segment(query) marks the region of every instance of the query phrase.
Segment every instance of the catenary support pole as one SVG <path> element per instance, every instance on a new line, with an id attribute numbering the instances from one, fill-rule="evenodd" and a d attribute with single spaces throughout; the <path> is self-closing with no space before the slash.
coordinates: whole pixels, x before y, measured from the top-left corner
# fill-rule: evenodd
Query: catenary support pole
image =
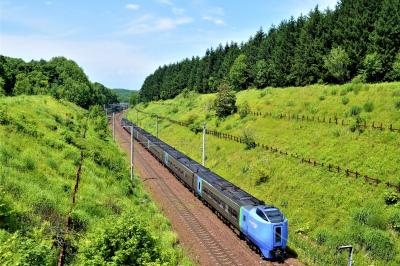
<path id="1" fill-rule="evenodd" d="M 205 157 L 206 157 L 205 153 L 206 145 L 205 143 L 206 139 L 205 140 L 206 132 L 206 124 L 207 123 L 203 122 L 203 131 L 202 146 L 202 165 L 205 166 Z"/>
<path id="2" fill-rule="evenodd" d="M 113 140 L 115 140 L 115 114 L 113 111 L 112 116 L 112 126 Z"/>
<path id="3" fill-rule="evenodd" d="M 133 180 L 134 172 L 134 143 L 133 130 L 133 126 L 131 126 L 130 129 L 131 136 L 130 141 L 130 146 L 131 160 L 130 175 L 131 181 Z"/>
<path id="4" fill-rule="evenodd" d="M 349 252 L 348 261 L 348 266 L 352 266 L 353 249 L 354 248 L 350 245 L 346 245 L 348 246 L 342 246 L 338 247 L 338 251 L 346 250 L 346 248 Z"/>

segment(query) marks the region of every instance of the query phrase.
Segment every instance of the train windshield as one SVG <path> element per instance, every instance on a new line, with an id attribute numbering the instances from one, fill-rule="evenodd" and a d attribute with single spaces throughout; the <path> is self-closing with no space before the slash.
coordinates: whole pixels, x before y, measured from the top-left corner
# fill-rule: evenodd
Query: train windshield
<path id="1" fill-rule="evenodd" d="M 277 209 L 268 209 L 270 210 L 265 210 L 264 212 L 268 219 L 271 223 L 276 223 L 283 222 L 284 220 L 284 215 Z"/>

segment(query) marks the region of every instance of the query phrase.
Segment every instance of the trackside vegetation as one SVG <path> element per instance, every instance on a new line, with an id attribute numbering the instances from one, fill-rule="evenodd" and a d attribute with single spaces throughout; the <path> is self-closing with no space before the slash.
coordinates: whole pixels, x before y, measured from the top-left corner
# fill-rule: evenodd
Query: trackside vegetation
<path id="1" fill-rule="evenodd" d="M 169 223 L 143 189 L 138 177 L 130 181 L 127 158 L 111 139 L 106 119 L 100 106 L 91 107 L 89 111 L 63 100 L 57 100 L 49 96 L 17 96 L 0 98 L 0 265 L 56 265 L 61 248 L 65 250 L 64 263 L 70 265 L 192 265 L 179 246 L 177 237 L 171 230 Z M 81 165 L 79 185 L 76 189 L 75 204 L 71 204 L 79 165 Z"/>
<path id="2" fill-rule="evenodd" d="M 339 255 L 336 250 L 339 245 L 353 245 L 355 249 L 354 262 L 358 265 L 400 265 L 400 197 L 398 192 L 385 186 L 384 182 L 400 183 L 400 133 L 395 131 L 353 128 L 357 121 L 375 122 L 400 128 L 400 82 L 368 84 L 356 80 L 345 85 L 315 85 L 300 87 L 249 89 L 235 93 L 238 112 L 220 118 L 217 114 L 216 102 L 217 94 L 202 94 L 186 91 L 173 99 L 137 104 L 136 109 L 190 124 L 187 128 L 161 119 L 159 125 L 160 138 L 200 162 L 202 136 L 197 130 L 205 120 L 208 129 L 239 136 L 247 140 L 242 144 L 206 135 L 206 166 L 257 197 L 280 208 L 289 219 L 289 245 L 298 255 L 300 260 L 312 265 L 346 265 L 346 254 Z M 370 176 L 380 178 L 383 182 L 376 186 L 367 183 L 361 178 L 349 177 L 305 164 L 294 158 L 266 151 L 251 145 L 254 141 L 299 154 L 304 157 L 353 169 Z M 281 113 L 344 118 L 352 123 L 346 126 L 308 121 L 280 119 L 269 116 L 254 116 L 248 112 L 272 113 L 277 115 Z M 155 133 L 156 121 L 154 117 L 130 109 L 128 117 L 151 133 Z"/>

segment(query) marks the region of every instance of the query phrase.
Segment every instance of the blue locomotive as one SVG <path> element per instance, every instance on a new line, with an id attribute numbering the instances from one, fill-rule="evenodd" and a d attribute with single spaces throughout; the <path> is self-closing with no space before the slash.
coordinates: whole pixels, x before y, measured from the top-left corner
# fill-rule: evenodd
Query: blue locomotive
<path id="1" fill-rule="evenodd" d="M 121 123 L 129 134 L 130 132 L 126 126 L 132 126 L 134 138 L 138 140 L 150 153 L 162 163 L 187 187 L 209 207 L 214 211 L 218 213 L 220 218 L 232 228 L 235 232 L 246 240 L 251 246 L 256 248 L 265 258 L 272 259 L 283 255 L 286 247 L 288 235 L 288 220 L 278 208 L 266 205 L 261 201 L 241 189 L 223 178 L 212 172 L 200 164 L 134 124 L 128 120 L 124 118 Z"/>

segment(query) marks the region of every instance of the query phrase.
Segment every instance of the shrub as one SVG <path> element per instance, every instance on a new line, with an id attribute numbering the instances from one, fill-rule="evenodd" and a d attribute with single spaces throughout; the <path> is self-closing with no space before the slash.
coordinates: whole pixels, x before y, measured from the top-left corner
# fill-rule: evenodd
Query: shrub
<path id="1" fill-rule="evenodd" d="M 348 91 L 346 88 L 344 88 L 340 91 L 340 95 L 343 96 L 347 95 Z"/>
<path id="2" fill-rule="evenodd" d="M 375 208 L 368 207 L 364 207 L 364 208 L 359 209 L 354 213 L 353 218 L 354 221 L 360 224 L 363 224 L 372 227 L 380 229 L 384 229 L 386 227 L 386 223 L 385 219 L 383 215 L 380 211 L 375 210 Z"/>
<path id="3" fill-rule="evenodd" d="M 343 105 L 347 105 L 349 102 L 349 98 L 347 96 L 343 96 L 345 97 L 342 97 L 342 103 Z"/>
<path id="4" fill-rule="evenodd" d="M 374 104 L 371 102 L 366 102 L 363 107 L 366 112 L 372 112 L 374 108 Z"/>
<path id="5" fill-rule="evenodd" d="M 325 97 L 326 96 L 323 95 L 319 96 L 319 100 L 322 101 L 326 100 L 325 99 Z"/>
<path id="6" fill-rule="evenodd" d="M 186 118 L 185 122 L 189 125 L 193 124 L 198 117 L 198 115 L 191 113 L 193 114 L 191 114 Z"/>
<path id="7" fill-rule="evenodd" d="M 395 251 L 395 247 L 393 243 L 389 237 L 385 234 L 382 232 L 378 230 L 371 230 L 367 231 L 364 237 L 364 243 L 366 247 L 366 250 L 370 252 L 374 257 L 388 261 L 392 259 L 394 257 Z"/>
<path id="8" fill-rule="evenodd" d="M 364 124 L 365 126 L 365 119 L 362 118 L 358 115 L 355 120 L 350 126 L 350 131 L 353 132 L 357 131 L 358 129 L 359 133 L 363 133 L 365 129 Z"/>
<path id="9" fill-rule="evenodd" d="M 243 132 L 243 137 L 242 137 L 244 142 L 246 146 L 245 149 L 248 150 L 255 148 L 255 141 L 253 137 L 253 132 L 248 129 L 244 129 Z"/>
<path id="10" fill-rule="evenodd" d="M 396 81 L 400 80 L 400 52 L 398 52 L 396 56 L 395 60 L 392 66 L 392 70 L 389 75 L 391 80 L 396 80 Z"/>
<path id="11" fill-rule="evenodd" d="M 8 114 L 6 110 L 4 109 L 0 109 L 0 125 L 6 125 L 10 123 L 10 119 Z"/>
<path id="12" fill-rule="evenodd" d="M 392 93 L 393 98 L 394 97 L 399 97 L 400 95 L 400 89 L 396 90 Z"/>
<path id="13" fill-rule="evenodd" d="M 332 89 L 331 94 L 333 96 L 337 95 L 337 90 L 336 89 Z"/>
<path id="14" fill-rule="evenodd" d="M 238 112 L 241 118 L 243 118 L 247 116 L 247 114 L 249 114 L 251 112 L 250 107 L 247 101 L 245 101 L 239 106 L 238 111 Z"/>
<path id="15" fill-rule="evenodd" d="M 329 54 L 329 55 L 324 58 L 324 66 L 328 71 L 328 73 L 340 82 L 343 82 L 348 78 L 349 74 L 349 70 L 350 60 L 348 55 L 344 49 L 340 47 L 336 47 L 338 48 L 332 48 Z"/>
<path id="16" fill-rule="evenodd" d="M 390 216 L 388 221 L 391 228 L 396 231 L 400 233 L 400 212 L 398 212 L 394 213 L 394 214 Z"/>
<path id="17" fill-rule="evenodd" d="M 0 230 L 0 251 L 0 265 L 53 265 L 57 264 L 56 258 L 57 256 L 52 248 L 53 241 L 45 238 L 43 230 L 35 230 L 24 235 L 19 232 L 17 232 L 10 234 Z"/>
<path id="18" fill-rule="evenodd" d="M 365 75 L 366 81 L 371 82 L 375 82 L 382 79 L 382 76 L 384 71 L 381 54 L 380 56 L 377 52 L 371 54 L 367 54 L 363 62 L 363 75 Z"/>
<path id="19" fill-rule="evenodd" d="M 269 176 L 265 175 L 262 175 L 256 180 L 255 185 L 258 186 L 264 183 L 268 182 L 269 178 L 270 180 Z"/>
<path id="20" fill-rule="evenodd" d="M 25 170 L 32 171 L 36 168 L 36 163 L 34 159 L 31 157 L 29 156 L 24 158 L 24 166 Z"/>
<path id="21" fill-rule="evenodd" d="M 329 231 L 323 228 L 320 228 L 316 230 L 315 237 L 315 241 L 316 241 L 318 245 L 320 245 L 324 244 L 327 240 L 329 236 Z"/>
<path id="22" fill-rule="evenodd" d="M 177 106 L 173 106 L 171 110 L 171 113 L 175 113 L 174 114 L 178 112 L 179 110 Z"/>
<path id="23" fill-rule="evenodd" d="M 350 113 L 352 116 L 356 116 L 360 114 L 361 110 L 361 109 L 360 107 L 355 105 L 356 106 L 352 106 L 350 109 Z"/>
<path id="24" fill-rule="evenodd" d="M 398 202 L 400 202 L 400 195 L 397 193 L 393 191 L 387 192 L 385 192 L 384 197 L 385 203 L 388 205 L 394 205 Z"/>
<path id="25" fill-rule="evenodd" d="M 236 112 L 237 111 L 236 102 L 236 96 L 234 92 L 228 84 L 224 83 L 220 85 L 215 102 L 214 107 L 215 105 L 216 115 L 221 118 L 228 116 Z"/>
<path id="26" fill-rule="evenodd" d="M 398 110 L 400 110 L 400 101 L 396 101 L 395 104 L 395 108 Z"/>
<path id="27" fill-rule="evenodd" d="M 92 240 L 82 251 L 83 257 L 83 264 L 96 265 L 110 264 L 111 265 L 147 265 L 151 263 L 161 264 L 161 253 L 156 240 L 145 228 L 145 227 L 136 220 L 129 217 L 120 218 L 117 222 L 112 223 L 102 232 L 93 235 Z"/>
<path id="28" fill-rule="evenodd" d="M 262 97 L 266 96 L 267 92 L 264 90 L 260 92 L 259 97 L 260 98 L 264 98 Z"/>

